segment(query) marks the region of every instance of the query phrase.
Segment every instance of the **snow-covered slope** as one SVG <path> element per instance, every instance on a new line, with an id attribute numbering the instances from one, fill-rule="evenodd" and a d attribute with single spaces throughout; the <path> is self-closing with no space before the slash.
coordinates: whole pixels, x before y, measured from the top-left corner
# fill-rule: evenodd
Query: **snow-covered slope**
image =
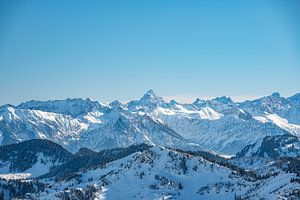
<path id="1" fill-rule="evenodd" d="M 169 119 L 165 118 L 166 123 L 175 130 L 180 133 L 186 138 L 208 149 L 228 154 L 234 154 L 246 145 L 250 143 L 261 141 L 265 136 L 272 135 L 278 135 L 287 133 L 287 132 L 269 123 L 265 124 L 260 123 L 252 119 L 246 121 L 229 116 L 226 116 L 219 120 L 215 121 L 208 120 L 204 120 L 182 119 L 177 120 Z"/>
<path id="2" fill-rule="evenodd" d="M 72 154 L 53 142 L 45 140 L 32 140 L 0 147 L 0 159 L 2 164 L 5 163 L 11 169 L 0 174 L 0 198 L 6 199 L 64 199 L 169 199 L 259 199 L 296 198 L 299 193 L 300 181 L 296 174 L 300 172 L 300 167 L 294 164 L 289 167 L 289 163 L 298 162 L 296 159 L 281 164 L 275 160 L 272 165 L 274 170 L 267 169 L 256 171 L 244 169 L 233 164 L 228 160 L 208 152 L 198 151 L 185 151 L 161 147 L 153 147 L 143 144 L 122 148 L 106 150 L 95 152 L 85 148 L 80 150 L 76 154 Z"/>
<path id="3" fill-rule="evenodd" d="M 239 106 L 240 108 L 245 110 L 254 116 L 262 116 L 270 114 L 275 114 L 281 117 L 282 118 L 286 119 L 289 124 L 293 124 L 300 125 L 300 95 L 299 93 L 292 96 L 288 98 L 281 97 L 279 93 L 273 93 L 273 94 L 269 96 L 263 97 L 259 99 L 251 101 L 246 101 L 240 104 Z"/>
<path id="4" fill-rule="evenodd" d="M 201 149 L 198 145 L 192 144 L 188 142 L 179 134 L 172 129 L 167 126 L 160 121 L 145 114 L 141 115 L 124 112 L 122 114 L 112 111 L 111 115 L 113 115 L 116 119 L 112 119 L 108 122 L 101 125 L 96 128 L 86 132 L 86 133 L 81 136 L 80 140 L 76 141 L 69 149 L 73 151 L 82 147 L 88 147 L 94 150 L 99 150 L 120 147 L 126 147 L 135 144 L 142 143 L 146 143 L 152 145 L 158 145 L 162 146 L 175 147 L 185 149 Z"/>
<path id="5" fill-rule="evenodd" d="M 65 162 L 66 162 L 74 156 L 57 144 L 48 140 L 30 140 L 16 144 L 5 145 L 0 147 L 0 174 L 18 173 L 20 172 L 31 175 L 29 177 L 37 177 L 47 173 L 55 166 L 60 165 Z"/>
<path id="6" fill-rule="evenodd" d="M 295 175 L 282 172 L 272 176 L 261 178 L 255 178 L 251 173 L 243 176 L 239 173 L 229 168 L 207 160 L 199 156 L 173 150 L 157 147 L 132 154 L 126 157 L 112 162 L 101 168 L 91 169 L 78 173 L 77 177 L 67 181 L 57 182 L 42 180 L 45 183 L 51 184 L 52 187 L 34 195 L 40 199 L 56 199 L 79 198 L 87 199 L 91 198 L 96 199 L 193 199 L 230 199 L 238 198 L 259 199 L 263 198 L 268 199 L 275 199 L 281 196 L 288 195 L 288 192 L 293 192 L 300 186 L 298 182 L 290 183 L 290 181 Z"/>
<path id="7" fill-rule="evenodd" d="M 48 139 L 57 142 L 63 146 L 67 146 L 73 141 L 79 139 L 81 134 L 88 129 L 89 125 L 81 121 L 80 119 L 74 118 L 69 115 L 65 115 L 57 113 L 50 112 L 46 112 L 38 110 L 21 109 L 8 106 L 0 107 L 0 140 L 1 144 L 8 144 L 33 139 Z"/>

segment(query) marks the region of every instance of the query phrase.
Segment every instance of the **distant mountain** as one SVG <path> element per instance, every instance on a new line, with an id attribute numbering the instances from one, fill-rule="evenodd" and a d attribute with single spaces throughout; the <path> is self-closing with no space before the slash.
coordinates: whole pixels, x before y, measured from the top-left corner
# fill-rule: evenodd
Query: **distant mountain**
<path id="1" fill-rule="evenodd" d="M 293 96 L 287 98 L 281 97 L 279 93 L 273 93 L 273 94 L 269 96 L 263 97 L 259 99 L 251 101 L 246 101 L 240 104 L 239 106 L 240 108 L 245 110 L 254 116 L 262 116 L 266 115 L 273 114 L 280 116 L 282 118 L 287 120 L 287 123 L 291 124 L 300 125 L 300 93 L 296 94 Z M 297 127 L 298 131 L 298 135 L 299 133 L 299 126 Z"/>
<path id="2" fill-rule="evenodd" d="M 106 107 L 98 102 L 90 99 L 88 98 L 84 100 L 80 98 L 70 99 L 69 98 L 65 100 L 43 101 L 36 101 L 34 100 L 23 103 L 15 107 L 21 109 L 38 110 L 46 112 L 52 112 L 66 115 L 70 115 L 73 117 L 75 117 L 86 114 L 93 111 L 97 111 L 105 109 Z"/>
<path id="3" fill-rule="evenodd" d="M 245 146 L 244 149 L 237 153 L 237 157 L 253 157 L 270 158 L 277 159 L 275 158 L 286 157 L 296 157 L 300 156 L 300 140 L 298 137 L 287 134 L 286 135 L 270 136 L 266 136 L 261 143 L 256 144 L 256 143 Z"/>
<path id="4" fill-rule="evenodd" d="M 155 94 L 153 90 L 148 90 L 140 100 L 131 101 L 125 104 L 115 101 L 109 104 L 103 104 L 90 99 L 72 99 L 49 101 L 29 101 L 16 106 L 6 105 L 0 107 L 0 141 L 2 145 L 20 142 L 32 139 L 47 139 L 58 143 L 74 153 L 84 146 L 96 151 L 120 147 L 127 147 L 134 144 L 146 143 L 150 145 L 154 145 L 191 150 L 199 150 L 208 149 L 220 153 L 233 155 L 241 151 L 247 144 L 261 143 L 266 136 L 292 135 L 296 137 L 300 136 L 300 94 L 286 98 L 282 97 L 277 93 L 255 100 L 236 103 L 229 97 L 224 96 L 209 100 L 196 99 L 194 103 L 184 104 L 174 101 L 166 102 L 160 97 Z"/>
<path id="5" fill-rule="evenodd" d="M 0 140 L 1 144 L 9 144 L 28 140 L 33 139 L 46 139 L 51 140 L 65 146 L 69 145 L 73 141 L 79 139 L 81 134 L 87 130 L 89 125 L 80 119 L 74 118 L 72 116 L 59 113 L 40 111 L 41 110 L 22 109 L 10 106 L 8 107 L 5 106 L 0 108 Z"/>

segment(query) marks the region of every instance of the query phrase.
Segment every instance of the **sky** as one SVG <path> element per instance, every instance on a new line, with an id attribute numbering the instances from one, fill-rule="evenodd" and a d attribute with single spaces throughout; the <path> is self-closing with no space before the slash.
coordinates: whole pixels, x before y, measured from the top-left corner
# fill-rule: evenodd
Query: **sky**
<path id="1" fill-rule="evenodd" d="M 114 0 L 110 1 L 48 0 L 0 0 L 0 104 L 14 104 L 33 99 L 39 100 L 60 99 L 79 97 L 84 98 L 89 97 L 106 103 L 117 99 L 123 101 L 140 98 L 148 89 L 152 89 L 160 96 L 185 102 L 193 101 L 196 97 L 207 98 L 226 95 L 238 101 L 269 95 L 274 92 L 279 92 L 284 96 L 290 96 L 300 91 L 300 0 L 253 0 L 249 1 L 233 0 L 224 1 L 220 0 L 201 1 L 183 0 Z"/>

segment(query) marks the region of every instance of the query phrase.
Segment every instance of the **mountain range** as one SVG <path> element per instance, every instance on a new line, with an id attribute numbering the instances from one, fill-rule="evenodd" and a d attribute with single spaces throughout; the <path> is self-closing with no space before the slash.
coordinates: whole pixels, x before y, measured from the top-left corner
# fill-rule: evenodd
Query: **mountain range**
<path id="1" fill-rule="evenodd" d="M 234 155 L 247 145 L 256 143 L 260 144 L 266 136 L 289 135 L 300 137 L 300 94 L 285 98 L 276 93 L 259 99 L 238 103 L 225 96 L 209 100 L 196 99 L 192 104 L 184 104 L 174 101 L 166 102 L 159 97 L 150 89 L 140 100 L 134 100 L 124 104 L 116 100 L 108 105 L 89 99 L 72 99 L 48 101 L 29 101 L 16 106 L 10 105 L 4 105 L 0 107 L 0 144 L 9 144 L 32 139 L 47 139 L 58 143 L 70 151 L 75 152 L 82 147 L 87 147 L 97 151 L 110 148 L 125 147 L 138 143 L 179 148 L 188 150 L 193 149 L 201 150 L 206 149 L 214 151 L 218 153 Z"/>
<path id="2" fill-rule="evenodd" d="M 235 103 L 230 97 L 225 96 L 207 100 L 197 99 L 192 103 L 180 103 L 173 100 L 167 102 L 155 94 L 153 90 L 149 90 L 140 99 L 123 103 L 116 101 L 106 104 L 90 99 L 75 99 L 40 101 L 33 100 L 16 105 L 0 105 L 0 181 L 1 197 L 5 199 L 17 198 L 26 199 L 173 199 L 253 199 L 300 198 L 300 144 L 300 93 L 286 98 L 276 93 L 258 99 Z"/>

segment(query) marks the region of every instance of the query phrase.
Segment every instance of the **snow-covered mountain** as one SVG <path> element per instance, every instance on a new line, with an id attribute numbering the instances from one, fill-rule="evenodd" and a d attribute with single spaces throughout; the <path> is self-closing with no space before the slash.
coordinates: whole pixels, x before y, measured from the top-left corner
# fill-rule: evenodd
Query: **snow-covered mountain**
<path id="1" fill-rule="evenodd" d="M 103 168 L 99 169 L 91 169 L 79 174 L 79 178 L 71 180 L 67 182 L 57 183 L 48 182 L 48 184 L 52 184 L 52 188 L 38 194 L 38 198 L 47 199 L 55 199 L 66 198 L 74 196 L 90 196 L 96 199 L 222 199 L 226 200 L 238 198 L 259 199 L 263 198 L 268 199 L 272 199 L 292 193 L 300 186 L 298 182 L 290 183 L 291 179 L 296 177 L 292 174 L 280 173 L 273 177 L 255 178 L 249 174 L 243 176 L 237 172 L 233 171 L 229 168 L 207 160 L 199 156 L 195 156 L 173 150 L 156 147 L 132 154 L 122 159 L 110 163 Z M 55 190 L 61 190 L 62 188 L 66 190 L 57 193 Z M 78 181 L 81 189 L 78 189 Z"/>
<path id="2" fill-rule="evenodd" d="M 41 110 L 22 109 L 20 108 L 9 106 L 4 106 L 0 108 L 0 138 L 1 144 L 8 144 L 33 139 L 48 139 L 59 143 L 64 146 L 69 145 L 72 141 L 80 139 L 80 135 L 88 129 L 89 125 L 80 119 L 74 118 L 72 116 L 59 113 L 41 111 Z"/>
<path id="3" fill-rule="evenodd" d="M 300 184 L 296 174 L 287 172 L 292 169 L 281 169 L 280 163 L 273 162 L 276 170 L 272 171 L 260 172 L 244 169 L 232 164 L 228 160 L 207 152 L 197 151 L 184 151 L 161 147 L 153 147 L 143 144 L 122 148 L 106 150 L 95 152 L 88 149 L 82 149 L 75 154 L 71 154 L 58 145 L 46 140 L 31 140 L 26 142 L 11 145 L 7 148 L 0 149 L 1 155 L 7 155 L 1 158 L 16 164 L 16 160 L 12 155 L 18 151 L 23 153 L 24 158 L 28 158 L 29 168 L 18 168 L 18 174 L 10 174 L 0 175 L 0 197 L 6 199 L 71 199 L 172 199 L 267 199 L 285 198 L 290 199 L 298 199 Z M 39 158 L 39 155 L 44 155 L 43 159 L 46 161 L 50 153 L 52 160 L 59 164 L 55 165 L 47 172 L 34 179 L 30 176 L 37 163 L 41 166 L 49 164 L 46 162 L 40 163 L 32 158 Z M 293 170 L 300 169 L 293 166 Z M 17 164 L 22 166 L 22 162 Z"/>
<path id="4" fill-rule="evenodd" d="M 51 112 L 63 114 L 68 115 L 75 117 L 94 111 L 98 111 L 105 110 L 106 106 L 98 102 L 88 98 L 84 100 L 80 98 L 70 99 L 69 98 L 65 100 L 43 101 L 34 101 L 34 100 L 23 103 L 22 103 L 15 108 L 18 108 L 23 109 L 38 110 L 46 112 Z"/>
<path id="5" fill-rule="evenodd" d="M 273 159 L 281 157 L 299 157 L 300 155 L 300 139 L 297 137 L 292 135 L 286 134 L 287 135 L 267 136 L 265 137 L 262 142 L 250 144 L 246 146 L 238 153 L 237 152 L 237 157 L 254 157 L 269 158 L 273 158 Z"/>
<path id="6" fill-rule="evenodd" d="M 51 168 L 62 164 L 72 159 L 73 155 L 69 152 L 59 145 L 55 143 L 48 140 L 44 140 L 34 139 L 15 144 L 5 145 L 0 147 L 0 174 L 5 174 L 16 173 L 21 172 L 26 174 L 30 174 L 31 177 L 37 177 L 50 172 Z"/>
<path id="7" fill-rule="evenodd" d="M 261 116 L 276 115 L 276 117 L 268 117 L 266 121 L 270 121 L 281 127 L 282 127 L 282 118 L 285 122 L 285 124 L 288 124 L 296 129 L 295 133 L 299 134 L 299 130 L 300 120 L 300 92 L 292 96 L 287 98 L 281 97 L 279 93 L 273 93 L 272 95 L 261 98 L 256 100 L 250 101 L 245 101 L 239 105 L 240 108 L 245 110 L 254 116 Z M 278 117 L 279 119 L 273 119 Z M 269 118 L 274 118 L 270 120 Z"/>
<path id="8" fill-rule="evenodd" d="M 188 104 L 179 103 L 175 101 L 166 102 L 150 90 L 139 100 L 131 101 L 125 104 L 115 101 L 109 104 L 103 104 L 90 99 L 72 99 L 49 101 L 29 101 L 16 106 L 6 105 L 0 107 L 0 144 L 8 144 L 38 138 L 51 140 L 58 143 L 74 152 L 83 147 L 88 147 L 94 150 L 99 150 L 117 147 L 126 147 L 133 144 L 139 143 L 188 149 L 207 149 L 226 154 L 234 154 L 240 151 L 248 144 L 259 143 L 267 136 L 288 135 L 300 136 L 300 94 L 287 98 L 282 97 L 277 93 L 256 100 L 239 103 L 234 102 L 228 97 L 224 96 L 209 100 L 196 99 L 194 103 Z"/>

